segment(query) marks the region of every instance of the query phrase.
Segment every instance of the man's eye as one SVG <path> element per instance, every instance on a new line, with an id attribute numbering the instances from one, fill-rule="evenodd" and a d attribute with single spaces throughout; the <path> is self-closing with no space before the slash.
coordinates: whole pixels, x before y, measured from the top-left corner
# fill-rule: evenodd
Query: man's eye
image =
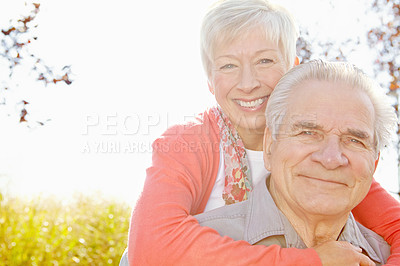
<path id="1" fill-rule="evenodd" d="M 364 147 L 366 146 L 364 142 L 354 138 L 350 138 L 349 140 L 352 144 L 359 145 Z"/>
<path id="2" fill-rule="evenodd" d="M 309 136 L 316 134 L 312 131 L 303 131 L 299 134 L 302 135 L 311 135 Z"/>
<path id="3" fill-rule="evenodd" d="M 358 147 L 367 148 L 371 145 L 366 144 L 368 143 L 364 141 L 353 137 L 348 137 L 346 140 L 347 143 L 355 147 Z"/>
<path id="4" fill-rule="evenodd" d="M 311 142 L 309 141 L 313 142 L 321 140 L 323 137 L 320 133 L 320 132 L 312 130 L 301 130 L 303 131 L 298 131 L 296 135 L 295 133 L 295 137 L 299 140 L 302 141 Z"/>

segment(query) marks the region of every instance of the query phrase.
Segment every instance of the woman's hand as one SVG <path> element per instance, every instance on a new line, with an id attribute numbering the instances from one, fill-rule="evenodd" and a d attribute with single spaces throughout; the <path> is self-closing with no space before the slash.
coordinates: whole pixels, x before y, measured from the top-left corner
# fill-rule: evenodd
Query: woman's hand
<path id="1" fill-rule="evenodd" d="M 320 258 L 323 266 L 329 266 L 333 265 L 337 266 L 341 265 L 346 266 L 354 265 L 355 266 L 361 265 L 362 266 L 375 266 L 375 263 L 368 257 L 362 253 L 362 249 L 355 246 L 345 241 L 329 241 L 314 247 Z"/>

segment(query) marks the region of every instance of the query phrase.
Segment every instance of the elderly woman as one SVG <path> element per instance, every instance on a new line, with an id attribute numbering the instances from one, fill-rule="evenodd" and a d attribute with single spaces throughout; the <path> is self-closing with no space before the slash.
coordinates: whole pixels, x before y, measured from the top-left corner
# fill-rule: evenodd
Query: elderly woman
<path id="1" fill-rule="evenodd" d="M 266 125 L 264 115 L 269 96 L 280 78 L 296 64 L 296 42 L 298 34 L 293 18 L 283 9 L 264 0 L 228 0 L 217 3 L 205 16 L 201 32 L 201 52 L 210 90 L 215 96 L 218 106 L 202 113 L 196 121 L 172 127 L 153 143 L 153 163 L 148 169 L 143 191 L 132 214 L 128 247 L 129 265 L 265 265 L 278 264 L 307 265 L 311 262 L 328 264 L 339 254 L 350 261 L 362 255 L 352 246 L 333 241 L 308 249 L 286 249 L 275 246 L 252 246 L 246 242 L 220 236 L 215 230 L 200 226 L 193 215 L 225 205 L 246 200 L 253 187 L 268 174 L 262 160 L 263 133 Z M 400 253 L 400 205 L 374 181 L 371 190 L 364 201 L 354 212 L 356 219 L 385 238 L 392 246 L 392 253 Z M 389 261 L 400 265 L 400 256 Z"/>

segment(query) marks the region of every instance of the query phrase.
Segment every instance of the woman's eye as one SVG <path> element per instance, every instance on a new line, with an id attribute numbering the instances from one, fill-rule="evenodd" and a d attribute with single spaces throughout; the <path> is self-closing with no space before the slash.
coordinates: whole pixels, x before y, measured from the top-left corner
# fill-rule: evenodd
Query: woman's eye
<path id="1" fill-rule="evenodd" d="M 220 69 L 231 69 L 235 67 L 235 65 L 233 64 L 225 64 L 227 65 L 223 65 Z"/>
<path id="2" fill-rule="evenodd" d="M 268 64 L 273 62 L 273 60 L 265 58 L 263 59 L 262 59 L 258 62 L 261 64 Z"/>

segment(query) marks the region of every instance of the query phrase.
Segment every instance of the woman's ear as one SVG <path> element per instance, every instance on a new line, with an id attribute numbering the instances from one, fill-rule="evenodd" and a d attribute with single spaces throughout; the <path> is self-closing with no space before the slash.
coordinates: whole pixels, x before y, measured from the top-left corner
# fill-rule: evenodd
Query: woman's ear
<path id="1" fill-rule="evenodd" d="M 268 127 L 266 127 L 264 132 L 263 145 L 263 154 L 264 164 L 265 168 L 269 171 L 271 171 L 271 146 L 273 141 L 271 132 L 270 131 Z"/>
<path id="2" fill-rule="evenodd" d="M 296 56 L 294 64 L 294 66 L 296 66 L 300 64 L 298 56 Z"/>
<path id="3" fill-rule="evenodd" d="M 215 94 L 215 92 L 213 87 L 210 82 L 210 81 L 207 82 L 209 90 L 214 96 Z"/>

